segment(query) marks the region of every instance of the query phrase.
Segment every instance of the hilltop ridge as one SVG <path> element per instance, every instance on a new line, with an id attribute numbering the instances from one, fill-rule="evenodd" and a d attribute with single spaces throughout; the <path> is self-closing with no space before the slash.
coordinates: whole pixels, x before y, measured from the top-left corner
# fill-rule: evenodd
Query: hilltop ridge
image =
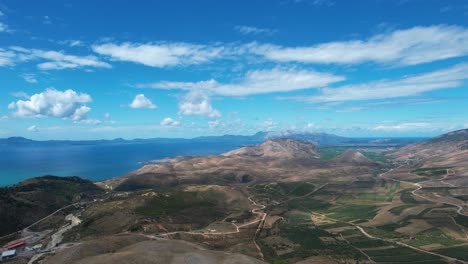
<path id="1" fill-rule="evenodd" d="M 404 160 L 427 167 L 453 167 L 457 175 L 468 176 L 468 128 L 447 133 L 428 140 L 413 144 L 403 147 L 390 155 L 397 158 L 399 160 Z"/>
<path id="2" fill-rule="evenodd" d="M 161 188 L 186 184 L 225 184 L 259 182 L 292 181 L 321 178 L 330 173 L 335 173 L 337 177 L 352 178 L 353 172 L 359 170 L 363 178 L 372 174 L 373 170 L 382 165 L 369 160 L 361 154 L 349 151 L 334 160 L 321 160 L 317 147 L 313 143 L 292 139 L 270 139 L 260 144 L 247 146 L 216 156 L 192 157 L 182 157 L 170 158 L 156 161 L 126 175 L 102 182 L 101 186 L 114 188 L 122 191 L 157 187 Z"/>
<path id="3" fill-rule="evenodd" d="M 353 149 L 349 149 L 344 152 L 331 160 L 338 163 L 349 163 L 359 165 L 369 165 L 376 164 L 376 162 L 371 160 L 364 155 L 360 152 Z"/>
<path id="4" fill-rule="evenodd" d="M 260 157 L 281 158 L 301 158 L 305 159 L 312 158 L 316 158 L 320 157 L 320 156 L 315 145 L 309 142 L 300 141 L 296 140 L 283 138 L 277 139 L 271 139 L 264 142 L 258 145 L 248 146 L 238 149 L 222 154 L 223 156 L 230 157 L 237 155 L 242 156 Z"/>

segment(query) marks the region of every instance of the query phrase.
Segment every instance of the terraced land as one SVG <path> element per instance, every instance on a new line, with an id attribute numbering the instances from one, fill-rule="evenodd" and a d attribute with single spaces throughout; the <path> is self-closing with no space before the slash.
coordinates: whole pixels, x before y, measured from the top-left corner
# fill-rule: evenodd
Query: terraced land
<path id="1" fill-rule="evenodd" d="M 259 185 L 252 188 L 257 196 L 267 202 L 275 202 L 265 209 L 271 214 L 283 217 L 284 221 L 276 227 L 274 232 L 263 233 L 264 237 L 260 236 L 259 241 L 268 260 L 292 263 L 313 255 L 326 256 L 336 262 L 361 263 L 449 263 L 466 261 L 464 254 L 456 250 L 467 250 L 468 216 L 457 214 L 457 207 L 424 199 L 414 193 L 415 189 L 408 184 L 377 177 L 372 181 L 356 181 L 349 185 L 330 184 L 310 193 L 311 188 L 296 194 L 292 191 L 308 187 L 319 186 L 319 183 L 297 183 L 286 185 L 277 184 Z M 425 196 L 450 195 L 451 187 L 430 187 L 419 190 L 418 194 Z M 277 238 L 271 240 L 272 235 Z"/>

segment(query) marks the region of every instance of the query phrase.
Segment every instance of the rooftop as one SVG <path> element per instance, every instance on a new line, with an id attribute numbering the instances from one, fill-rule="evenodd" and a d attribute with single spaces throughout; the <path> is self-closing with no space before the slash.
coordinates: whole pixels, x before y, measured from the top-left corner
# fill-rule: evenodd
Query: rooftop
<path id="1" fill-rule="evenodd" d="M 4 251 L 2 254 L 2 258 L 4 257 L 8 257 L 15 256 L 16 254 L 16 250 L 6 250 L 8 251 Z"/>

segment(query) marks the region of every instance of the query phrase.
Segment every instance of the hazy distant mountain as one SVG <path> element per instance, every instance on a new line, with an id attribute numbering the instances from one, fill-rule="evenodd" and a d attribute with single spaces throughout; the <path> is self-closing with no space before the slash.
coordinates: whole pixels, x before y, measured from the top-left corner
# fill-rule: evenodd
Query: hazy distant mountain
<path id="1" fill-rule="evenodd" d="M 304 159 L 313 158 L 319 158 L 320 156 L 315 146 L 311 143 L 303 141 L 299 141 L 291 139 L 272 139 L 268 140 L 261 144 L 252 146 L 248 146 L 225 153 L 223 156 L 231 157 L 236 155 L 243 156 L 260 157 L 283 158 L 300 158 Z"/>
<path id="2" fill-rule="evenodd" d="M 21 137 L 13 137 L 0 139 L 0 145 L 89 145 L 112 144 L 140 144 L 147 143 L 170 144 L 193 143 L 211 143 L 230 144 L 236 146 L 253 144 L 257 144 L 269 139 L 280 138 L 288 138 L 311 142 L 317 145 L 343 145 L 352 146 L 356 145 L 381 146 L 400 146 L 409 144 L 424 140 L 424 138 L 355 138 L 345 137 L 324 133 L 314 133 L 308 132 L 287 130 L 282 132 L 259 132 L 253 135 L 231 135 L 198 137 L 190 139 L 178 138 L 160 138 L 138 139 L 127 140 L 120 138 L 109 140 L 58 140 L 36 141 Z"/>

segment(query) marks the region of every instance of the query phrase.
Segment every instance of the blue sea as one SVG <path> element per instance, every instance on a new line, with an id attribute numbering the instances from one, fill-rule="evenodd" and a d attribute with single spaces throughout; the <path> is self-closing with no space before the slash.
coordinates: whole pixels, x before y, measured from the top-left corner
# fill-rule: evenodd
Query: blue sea
<path id="1" fill-rule="evenodd" d="M 236 145 L 213 143 L 189 143 L 142 143 L 82 145 L 60 145 L 40 146 L 22 145 L 12 146 L 6 145 L 0 147 L 0 186 L 10 186 L 28 178 L 46 175 L 65 176 L 79 176 L 94 181 L 98 181 L 123 175 L 143 166 L 140 162 L 184 155 L 210 155 L 219 154 L 234 149 Z"/>

